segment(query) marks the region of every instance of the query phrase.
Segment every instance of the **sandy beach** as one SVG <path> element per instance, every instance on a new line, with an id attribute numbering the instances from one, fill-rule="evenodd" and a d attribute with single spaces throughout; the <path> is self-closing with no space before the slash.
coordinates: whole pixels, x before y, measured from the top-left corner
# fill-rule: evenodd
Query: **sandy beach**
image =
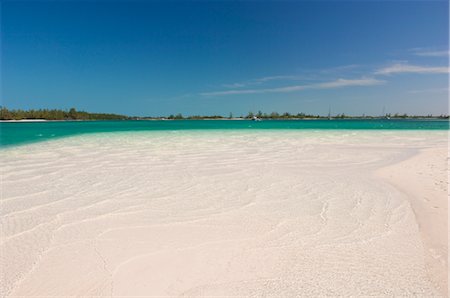
<path id="1" fill-rule="evenodd" d="M 0 297 L 49 296 L 108 296 L 112 297 L 135 296 L 264 296 L 277 297 L 310 296 L 447 296 L 447 131 L 366 131 L 362 130 L 276 131 L 217 131 L 108 133 L 76 136 L 0 150 L 2 164 Z"/>

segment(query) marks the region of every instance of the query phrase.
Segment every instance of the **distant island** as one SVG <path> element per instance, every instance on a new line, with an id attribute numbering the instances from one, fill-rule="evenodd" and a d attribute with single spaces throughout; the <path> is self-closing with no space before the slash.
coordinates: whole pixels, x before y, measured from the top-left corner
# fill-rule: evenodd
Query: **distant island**
<path id="1" fill-rule="evenodd" d="M 308 114 L 303 113 L 291 114 L 287 112 L 281 114 L 273 111 L 269 114 L 259 111 L 256 113 L 250 112 L 244 116 L 234 117 L 231 112 L 228 116 L 214 115 L 208 116 L 202 115 L 184 116 L 181 114 L 173 114 L 168 116 L 150 117 L 129 116 L 109 113 L 91 113 L 83 111 L 77 111 L 74 107 L 68 110 L 52 109 L 32 109 L 28 110 L 14 109 L 9 109 L 5 107 L 0 107 L 0 120 L 6 121 L 9 120 L 48 120 L 71 121 L 78 120 L 82 121 L 97 120 L 239 120 L 252 119 L 281 120 L 322 119 L 389 119 L 449 119 L 449 115 L 444 114 L 438 115 L 415 115 L 401 114 L 397 113 L 393 114 L 388 113 L 380 116 L 369 116 L 365 115 L 357 116 L 350 116 L 345 114 L 329 115 L 325 116 Z"/>

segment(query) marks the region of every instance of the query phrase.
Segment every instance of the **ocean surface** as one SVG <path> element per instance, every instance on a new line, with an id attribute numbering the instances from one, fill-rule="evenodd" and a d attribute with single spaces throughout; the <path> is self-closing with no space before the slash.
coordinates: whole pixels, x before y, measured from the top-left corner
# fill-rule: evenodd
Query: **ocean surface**
<path id="1" fill-rule="evenodd" d="M 147 121 L 143 120 L 127 121 L 78 121 L 34 122 L 0 122 L 0 146 L 7 147 L 41 141 L 47 141 L 52 139 L 82 134 L 112 132 L 172 131 L 191 130 L 275 130 L 279 129 L 284 130 L 378 130 L 449 130 L 449 121 L 445 120 L 408 120 L 269 120 L 257 122 L 246 120 L 229 120 L 225 121 L 215 120 L 189 120 L 167 121 Z"/>

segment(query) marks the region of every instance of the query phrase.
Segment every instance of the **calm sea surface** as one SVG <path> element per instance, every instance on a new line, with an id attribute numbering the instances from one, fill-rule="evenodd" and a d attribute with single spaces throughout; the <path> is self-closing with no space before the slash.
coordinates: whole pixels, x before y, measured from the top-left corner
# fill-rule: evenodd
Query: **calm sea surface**
<path id="1" fill-rule="evenodd" d="M 85 121 L 37 122 L 4 122 L 0 123 L 0 143 L 2 147 L 6 147 L 23 144 L 88 133 L 139 131 L 167 131 L 190 130 L 256 130 L 260 129 L 267 130 L 331 130 L 335 129 L 354 130 L 449 130 L 449 121 L 445 120 L 269 120 L 257 122 L 246 120 L 229 120 L 225 121 L 215 120 L 180 120 L 178 121 Z"/>

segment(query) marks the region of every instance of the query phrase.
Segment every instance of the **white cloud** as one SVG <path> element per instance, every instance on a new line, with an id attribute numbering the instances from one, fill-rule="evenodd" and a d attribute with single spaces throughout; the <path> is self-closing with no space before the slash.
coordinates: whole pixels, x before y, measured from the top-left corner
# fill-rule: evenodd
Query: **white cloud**
<path id="1" fill-rule="evenodd" d="M 421 56 L 441 57 L 443 57 L 450 56 L 450 51 L 428 51 L 426 52 L 417 52 L 416 55 Z"/>
<path id="2" fill-rule="evenodd" d="M 245 87 L 248 85 L 245 83 L 234 83 L 230 84 L 223 84 L 222 86 L 226 88 L 240 88 Z"/>
<path id="3" fill-rule="evenodd" d="M 263 91 L 268 89 L 246 89 L 244 90 L 232 90 L 222 91 L 208 92 L 200 93 L 200 95 L 205 96 L 219 96 L 226 95 L 245 94 L 249 94 L 262 93 L 266 93 Z"/>
<path id="4" fill-rule="evenodd" d="M 259 78 L 254 80 L 256 82 L 265 82 L 277 80 L 295 80 L 300 79 L 302 78 L 298 76 L 288 75 L 281 75 L 277 76 L 271 76 Z"/>
<path id="5" fill-rule="evenodd" d="M 344 87 L 351 86 L 369 86 L 382 84 L 386 81 L 379 80 L 372 78 L 364 78 L 360 79 L 340 79 L 330 82 L 316 84 L 317 87 L 321 89 L 334 88 Z"/>
<path id="6" fill-rule="evenodd" d="M 261 85 L 268 82 L 272 81 L 276 81 L 287 80 L 285 81 L 292 80 L 299 80 L 303 78 L 299 76 L 289 75 L 279 75 L 277 76 L 270 76 L 253 79 L 243 82 L 228 84 L 223 84 L 222 86 L 226 88 L 241 88 L 251 86 Z"/>
<path id="7" fill-rule="evenodd" d="M 260 89 L 246 89 L 232 90 L 209 92 L 202 93 L 199 95 L 206 96 L 222 96 L 226 95 L 247 94 L 279 93 L 286 93 L 300 91 L 307 89 L 328 89 L 345 87 L 352 86 L 370 86 L 383 84 L 385 81 L 372 78 L 362 78 L 360 79 L 338 79 L 334 81 L 305 85 L 297 85 L 281 87 Z"/>
<path id="8" fill-rule="evenodd" d="M 425 48 L 416 48 L 409 50 L 415 53 L 414 54 L 418 56 L 435 57 L 446 57 L 450 56 L 450 52 L 447 48 L 447 50 L 442 50 L 442 48 L 438 50 L 439 49 Z"/>
<path id="9" fill-rule="evenodd" d="M 376 71 L 375 74 L 382 75 L 386 75 L 402 73 L 406 73 L 427 74 L 440 74 L 449 73 L 449 68 L 445 66 L 446 67 L 440 66 L 423 66 L 413 65 L 406 63 L 398 63 L 382 68 Z"/>
<path id="10" fill-rule="evenodd" d="M 318 70 L 303 70 L 300 74 L 292 75 L 276 75 L 257 78 L 241 82 L 237 82 L 229 84 L 222 84 L 222 87 L 232 89 L 248 87 L 254 87 L 258 86 L 267 85 L 271 82 L 282 81 L 296 81 L 305 80 L 307 81 L 316 80 L 325 74 L 332 74 L 341 73 L 341 76 L 350 71 L 353 71 L 361 65 L 352 64 L 350 65 L 346 65 L 329 68 Z"/>

